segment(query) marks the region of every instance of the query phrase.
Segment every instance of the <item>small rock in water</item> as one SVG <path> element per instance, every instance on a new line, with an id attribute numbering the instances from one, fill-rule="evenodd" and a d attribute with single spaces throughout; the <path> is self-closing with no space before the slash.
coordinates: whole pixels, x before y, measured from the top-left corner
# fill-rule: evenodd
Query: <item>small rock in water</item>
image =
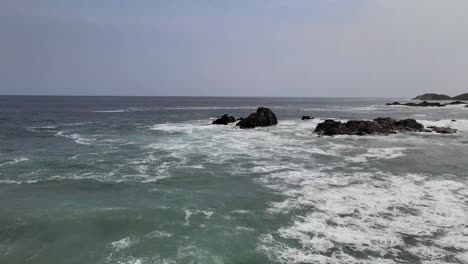
<path id="1" fill-rule="evenodd" d="M 236 122 L 236 118 L 232 116 L 230 116 L 226 114 L 224 114 L 224 115 L 213 121 L 212 124 L 219 125 L 229 125 L 227 124 L 232 123 Z"/>
<path id="2" fill-rule="evenodd" d="M 274 125 L 278 124 L 276 115 L 268 108 L 261 107 L 259 108 L 258 108 L 256 112 L 251 114 L 246 118 L 240 121 L 235 125 L 239 126 L 242 129 L 249 128 L 262 127 Z"/>
<path id="3" fill-rule="evenodd" d="M 301 120 L 309 120 L 314 119 L 312 117 L 308 116 L 302 116 Z"/>
<path id="4" fill-rule="evenodd" d="M 453 129 L 448 127 L 443 127 L 432 126 L 428 127 L 428 128 L 437 133 L 446 134 L 452 134 L 457 132 L 457 129 Z"/>

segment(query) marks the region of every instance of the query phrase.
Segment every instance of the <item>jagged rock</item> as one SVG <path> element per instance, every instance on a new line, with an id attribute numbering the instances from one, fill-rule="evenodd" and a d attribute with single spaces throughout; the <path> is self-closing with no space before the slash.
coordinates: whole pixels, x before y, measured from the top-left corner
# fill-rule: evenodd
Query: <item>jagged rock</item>
<path id="1" fill-rule="evenodd" d="M 420 95 L 414 98 L 413 100 L 449 100 L 453 99 L 449 96 L 444 94 L 426 93 L 427 94 Z"/>
<path id="2" fill-rule="evenodd" d="M 224 115 L 213 121 L 212 124 L 219 125 L 229 125 L 227 124 L 232 123 L 236 122 L 236 118 L 232 116 L 230 116 L 226 114 L 224 114 Z"/>
<path id="3" fill-rule="evenodd" d="M 278 124 L 276 115 L 268 108 L 261 107 L 259 108 L 258 108 L 256 112 L 251 114 L 246 118 L 238 122 L 237 125 L 238 126 L 242 129 L 249 128 L 261 127 L 274 125 Z"/>
<path id="4" fill-rule="evenodd" d="M 424 126 L 413 119 L 397 120 L 390 118 L 378 118 L 372 121 L 354 120 L 347 121 L 346 123 L 332 120 L 327 120 L 317 125 L 314 133 L 321 135 L 331 136 L 338 135 L 383 135 L 394 134 L 398 132 L 424 132 Z"/>
<path id="5" fill-rule="evenodd" d="M 446 134 L 452 134 L 457 132 L 457 129 L 453 129 L 448 127 L 443 127 L 432 126 L 428 127 L 428 128 L 437 133 Z"/>
<path id="6" fill-rule="evenodd" d="M 314 119 L 312 117 L 308 116 L 302 116 L 301 120 L 309 120 Z"/>
<path id="7" fill-rule="evenodd" d="M 388 103 L 385 105 L 402 105 L 398 102 L 394 102 L 392 103 Z"/>

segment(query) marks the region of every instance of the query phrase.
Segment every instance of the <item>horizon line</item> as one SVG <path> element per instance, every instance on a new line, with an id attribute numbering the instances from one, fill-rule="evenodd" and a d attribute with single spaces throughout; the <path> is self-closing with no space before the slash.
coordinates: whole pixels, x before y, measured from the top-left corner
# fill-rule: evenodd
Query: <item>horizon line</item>
<path id="1" fill-rule="evenodd" d="M 0 94 L 0 96 L 16 96 L 20 97 L 24 96 L 39 97 L 180 97 L 191 98 L 189 97 L 200 98 L 332 98 L 355 99 L 409 99 L 409 97 L 397 97 L 399 96 L 393 97 L 349 97 L 327 96 L 234 96 L 230 95 L 218 96 L 211 95 L 207 96 L 203 95 L 197 96 L 199 95 L 68 95 L 52 94 L 54 95 L 48 94 L 44 95 L 38 94 Z"/>

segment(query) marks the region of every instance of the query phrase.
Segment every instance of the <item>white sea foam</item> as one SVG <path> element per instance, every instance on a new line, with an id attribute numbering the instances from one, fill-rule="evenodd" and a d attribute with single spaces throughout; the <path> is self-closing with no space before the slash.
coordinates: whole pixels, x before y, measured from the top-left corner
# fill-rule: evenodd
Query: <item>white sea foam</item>
<path id="1" fill-rule="evenodd" d="M 392 159 L 406 155 L 402 152 L 407 149 L 406 148 L 396 147 L 392 147 L 388 148 L 368 148 L 366 153 L 353 157 L 346 157 L 346 160 L 353 162 L 361 163 L 362 162 L 366 162 L 370 159 L 376 159 L 374 160 L 383 159 Z"/>
<path id="2" fill-rule="evenodd" d="M 205 219 L 209 219 L 214 213 L 213 211 L 205 210 L 195 210 L 185 209 L 185 225 L 189 225 L 190 223 L 190 219 L 193 215 L 202 214 L 205 216 Z"/>
<path id="3" fill-rule="evenodd" d="M 155 230 L 145 235 L 145 237 L 150 238 L 168 238 L 173 236 L 173 234 L 163 231 Z"/>
<path id="4" fill-rule="evenodd" d="M 434 180 L 421 175 L 410 175 L 398 176 L 381 173 L 353 173 L 333 174 L 323 171 L 294 171 L 292 172 L 281 172 L 266 176 L 267 186 L 281 192 L 287 197 L 283 202 L 271 203 L 271 213 L 286 213 L 292 210 L 314 208 L 304 214 L 296 216 L 292 224 L 281 228 L 274 234 L 265 235 L 260 238 L 258 250 L 267 254 L 273 259 L 282 263 L 378 263 L 371 261 L 361 261 L 344 254 L 327 257 L 322 254 L 331 250 L 338 252 L 342 247 L 347 246 L 361 252 L 374 252 L 380 256 L 389 255 L 397 258 L 401 248 L 405 248 L 422 259 L 436 261 L 442 253 L 443 257 L 458 254 L 446 252 L 443 248 L 454 247 L 460 250 L 468 250 L 468 241 L 461 230 L 465 228 L 468 211 L 468 206 L 463 202 L 463 196 L 457 191 L 467 189 L 466 183 L 444 180 Z M 444 235 L 433 239 L 437 249 L 432 256 L 419 246 L 415 248 L 404 243 L 403 236 L 412 236 L 424 241 L 425 237 L 432 237 L 439 233 L 443 229 Z M 300 246 L 296 247 L 285 244 L 284 240 L 296 240 Z M 336 186 L 331 178 L 338 178 L 342 185 Z"/>
<path id="5" fill-rule="evenodd" d="M 93 111 L 91 112 L 98 113 L 118 113 L 127 112 L 128 110 L 123 109 L 119 109 L 117 110 L 107 110 Z"/>
<path id="6" fill-rule="evenodd" d="M 66 131 L 60 131 L 56 133 L 56 136 L 59 136 L 67 138 L 74 140 L 77 144 L 89 145 L 96 141 L 96 139 L 94 138 L 90 138 L 84 137 L 77 133 L 70 134 L 66 134 Z"/>
<path id="7" fill-rule="evenodd" d="M 445 119 L 441 120 L 417 120 L 426 127 L 430 126 L 447 127 L 453 128 L 458 130 L 461 132 L 468 132 L 468 120 L 466 119 L 453 120 L 451 119 Z"/>
<path id="8" fill-rule="evenodd" d="M 114 241 L 110 243 L 110 247 L 111 247 L 118 251 L 125 249 L 139 242 L 137 239 L 129 237 L 126 237 L 119 240 L 115 241 Z"/>
<path id="9" fill-rule="evenodd" d="M 19 157 L 21 158 L 16 158 L 10 161 L 5 162 L 0 164 L 0 167 L 8 165 L 11 165 L 26 161 L 27 161 L 30 159 L 25 157 Z"/>

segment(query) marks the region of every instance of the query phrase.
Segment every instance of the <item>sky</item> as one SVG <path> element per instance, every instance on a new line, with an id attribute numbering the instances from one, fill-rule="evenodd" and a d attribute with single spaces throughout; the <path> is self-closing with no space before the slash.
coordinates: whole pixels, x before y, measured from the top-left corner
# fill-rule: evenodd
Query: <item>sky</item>
<path id="1" fill-rule="evenodd" d="M 308 97 L 409 97 L 428 92 L 434 92 L 452 95 L 468 92 L 468 0 L 222 0 L 0 0 L 0 94 L 41 95 L 137 95 L 160 96 L 283 96 Z"/>

